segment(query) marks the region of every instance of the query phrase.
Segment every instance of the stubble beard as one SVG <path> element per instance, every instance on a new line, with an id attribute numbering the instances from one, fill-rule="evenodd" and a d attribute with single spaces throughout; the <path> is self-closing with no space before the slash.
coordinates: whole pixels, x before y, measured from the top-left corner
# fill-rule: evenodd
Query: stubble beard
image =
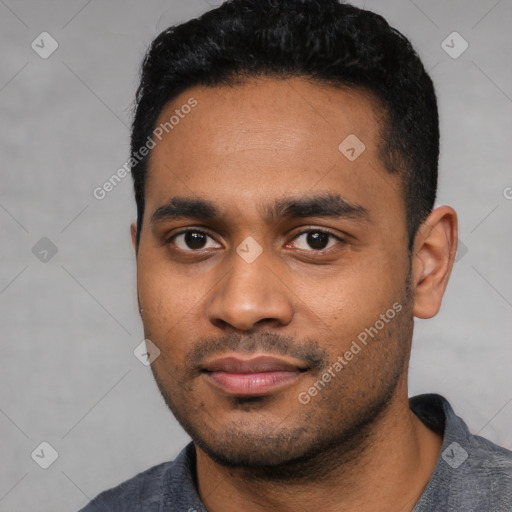
<path id="1" fill-rule="evenodd" d="M 402 301 L 403 309 L 395 320 L 396 324 L 383 332 L 379 342 L 376 337 L 371 343 L 378 343 L 380 348 L 392 347 L 379 362 L 380 376 L 365 390 L 358 389 L 356 376 L 358 361 L 354 360 L 342 371 L 338 381 L 329 389 L 325 389 L 307 405 L 301 405 L 293 393 L 298 409 L 293 408 L 292 413 L 271 425 L 263 423 L 257 419 L 226 425 L 214 431 L 210 425 L 215 423 L 215 418 L 210 418 L 216 411 L 209 412 L 198 395 L 194 401 L 194 380 L 183 375 L 172 386 L 166 384 L 154 365 L 152 369 L 155 380 L 165 402 L 178 421 L 197 446 L 213 461 L 250 479 L 300 483 L 305 481 L 324 480 L 337 467 L 349 466 L 370 449 L 380 420 L 396 395 L 397 388 L 406 378 L 413 329 L 412 304 L 410 293 L 410 277 L 408 277 L 406 291 Z M 258 414 L 258 408 L 264 408 L 266 397 L 250 400 L 239 400 L 236 406 L 247 412 L 247 417 Z M 349 385 L 345 385 L 343 372 L 350 371 L 353 376 Z M 372 347 L 364 347 L 365 352 Z"/>

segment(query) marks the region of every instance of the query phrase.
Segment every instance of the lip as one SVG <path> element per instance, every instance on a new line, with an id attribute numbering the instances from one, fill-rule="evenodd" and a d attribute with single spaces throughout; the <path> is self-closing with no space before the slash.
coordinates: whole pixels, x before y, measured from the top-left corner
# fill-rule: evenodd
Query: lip
<path id="1" fill-rule="evenodd" d="M 248 358 L 241 358 L 239 354 L 215 359 L 209 362 L 202 368 L 203 374 L 210 384 L 226 394 L 236 396 L 259 396 L 266 395 L 281 389 L 295 381 L 308 369 L 304 364 L 297 361 L 265 355 Z"/>

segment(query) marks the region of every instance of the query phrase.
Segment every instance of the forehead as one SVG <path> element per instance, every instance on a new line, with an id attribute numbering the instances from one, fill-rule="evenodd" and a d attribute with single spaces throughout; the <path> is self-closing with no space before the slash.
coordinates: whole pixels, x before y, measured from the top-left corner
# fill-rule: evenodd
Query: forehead
<path id="1" fill-rule="evenodd" d="M 316 82 L 312 83 L 300 78 L 276 79 L 254 79 L 240 85 L 211 87 L 199 86 L 188 89 L 164 107 L 157 122 L 157 126 L 164 126 L 170 119 L 173 124 L 163 135 L 167 144 L 160 144 L 156 154 L 166 147 L 170 149 L 183 143 L 201 143 L 200 148 L 209 152 L 209 156 L 224 155 L 227 151 L 239 149 L 238 143 L 242 141 L 248 151 L 252 140 L 255 149 L 263 144 L 284 149 L 286 143 L 294 144 L 296 150 L 299 143 L 303 153 L 313 146 L 319 150 L 338 149 L 338 143 L 351 134 L 355 134 L 370 147 L 378 135 L 381 116 L 379 102 L 370 94 L 361 89 L 337 88 Z M 190 113 L 187 104 L 194 100 L 198 103 Z"/>
<path id="2" fill-rule="evenodd" d="M 261 205 L 264 198 L 283 196 L 284 190 L 295 194 L 337 192 L 353 203 L 397 203 L 394 207 L 400 207 L 401 197 L 399 182 L 384 169 L 378 153 L 378 143 L 381 133 L 381 119 L 379 103 L 370 95 L 361 90 L 341 89 L 296 78 L 288 79 L 258 79 L 236 86 L 194 87 L 186 90 L 163 109 L 157 123 L 157 128 L 167 122 L 168 128 L 151 152 L 146 188 L 146 206 L 155 209 L 172 195 L 212 198 L 227 205 L 243 202 Z M 182 107 L 197 101 L 193 109 Z M 172 129 L 168 122 L 174 115 Z"/>

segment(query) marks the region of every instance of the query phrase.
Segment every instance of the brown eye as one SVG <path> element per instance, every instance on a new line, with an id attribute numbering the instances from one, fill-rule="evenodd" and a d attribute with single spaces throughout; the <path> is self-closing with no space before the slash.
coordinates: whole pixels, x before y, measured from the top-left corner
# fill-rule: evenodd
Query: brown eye
<path id="1" fill-rule="evenodd" d="M 214 248 L 219 246 L 208 233 L 197 230 L 187 230 L 173 236 L 170 241 L 172 243 L 181 250 L 189 252 L 195 251 L 208 248 Z M 213 246 L 209 240 L 214 241 Z"/>
<path id="2" fill-rule="evenodd" d="M 298 249 L 305 250 L 316 250 L 320 251 L 332 247 L 338 241 L 342 240 L 331 233 L 319 230 L 311 230 L 300 234 L 294 239 L 294 244 Z M 330 241 L 333 242 L 329 245 Z"/>
<path id="3" fill-rule="evenodd" d="M 207 241 L 207 237 L 204 233 L 192 232 L 187 232 L 184 237 L 184 241 L 187 246 L 192 249 L 199 249 L 203 248 Z"/>
<path id="4" fill-rule="evenodd" d="M 325 249 L 328 244 L 329 240 L 329 235 L 325 233 L 319 232 L 311 232 L 307 234 L 306 241 L 310 247 L 316 250 L 320 250 Z"/>

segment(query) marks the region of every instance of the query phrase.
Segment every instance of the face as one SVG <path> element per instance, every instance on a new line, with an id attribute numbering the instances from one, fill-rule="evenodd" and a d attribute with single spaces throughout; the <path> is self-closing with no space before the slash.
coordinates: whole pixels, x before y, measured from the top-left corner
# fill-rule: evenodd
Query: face
<path id="1" fill-rule="evenodd" d="M 412 333 L 412 311 L 408 288 L 409 263 L 403 195 L 399 179 L 385 171 L 377 153 L 380 130 L 378 104 L 360 91 L 335 89 L 296 78 L 284 80 L 261 79 L 232 87 L 191 87 L 168 105 L 161 114 L 159 122 L 165 122 L 193 97 L 197 103 L 152 150 L 145 194 L 145 210 L 138 254 L 138 291 L 145 334 L 161 351 L 151 366 L 163 398 L 199 448 L 220 463 L 232 466 L 282 466 L 318 455 L 322 451 L 347 442 L 378 416 L 404 383 Z"/>

